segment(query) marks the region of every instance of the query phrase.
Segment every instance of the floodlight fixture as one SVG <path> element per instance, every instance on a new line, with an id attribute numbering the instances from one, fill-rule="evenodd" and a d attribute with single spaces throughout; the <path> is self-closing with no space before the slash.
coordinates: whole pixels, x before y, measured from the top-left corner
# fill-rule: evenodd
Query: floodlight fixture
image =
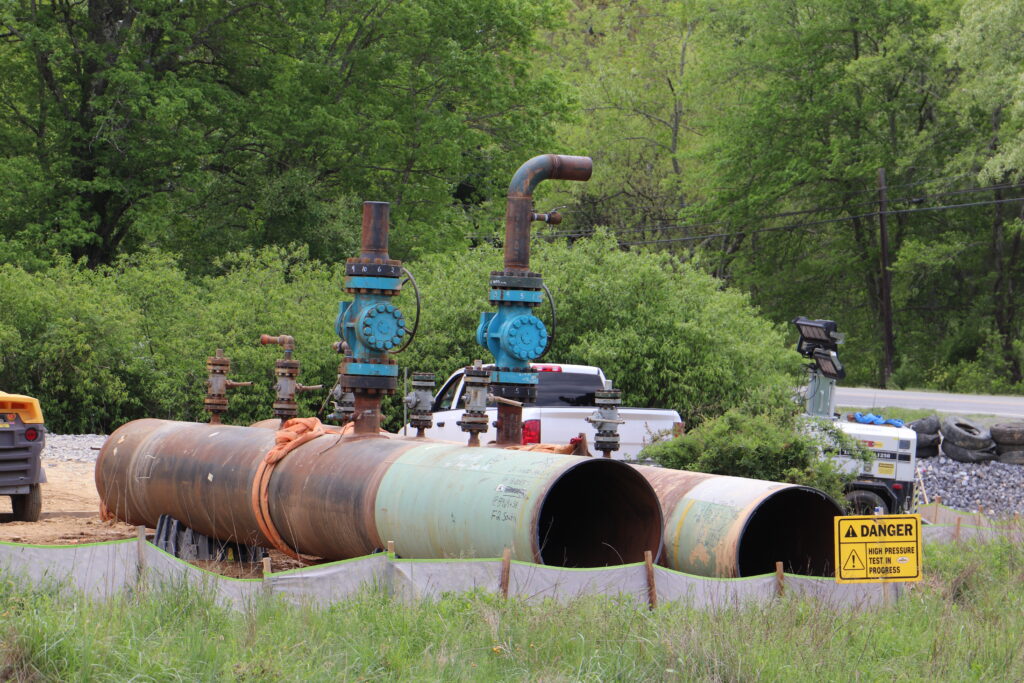
<path id="1" fill-rule="evenodd" d="M 828 350 L 837 351 L 838 344 L 842 343 L 843 335 L 837 331 L 837 324 L 830 320 L 812 320 L 801 315 L 791 322 L 799 329 L 800 337 L 796 349 L 807 358 L 811 358 L 815 349 L 822 348 Z"/>
<path id="2" fill-rule="evenodd" d="M 816 369 L 821 375 L 829 379 L 836 380 L 842 380 L 845 376 L 845 370 L 840 361 L 835 351 L 821 348 L 815 348 L 812 357 L 814 361 Z"/>

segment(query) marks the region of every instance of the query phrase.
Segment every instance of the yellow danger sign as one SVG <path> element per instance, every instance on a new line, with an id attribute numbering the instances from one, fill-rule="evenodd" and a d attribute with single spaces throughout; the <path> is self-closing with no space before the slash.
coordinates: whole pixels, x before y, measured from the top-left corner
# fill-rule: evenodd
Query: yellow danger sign
<path id="1" fill-rule="evenodd" d="M 921 574 L 920 515 L 902 515 L 844 516 L 835 518 L 835 553 L 836 581 L 842 583 L 886 582 L 895 581 L 920 581 Z"/>

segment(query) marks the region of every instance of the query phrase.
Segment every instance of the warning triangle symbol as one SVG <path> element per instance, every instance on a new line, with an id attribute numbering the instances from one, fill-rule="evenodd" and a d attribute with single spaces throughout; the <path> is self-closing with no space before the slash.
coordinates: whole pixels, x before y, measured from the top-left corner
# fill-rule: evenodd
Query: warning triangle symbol
<path id="1" fill-rule="evenodd" d="M 849 555 L 843 567 L 843 569 L 848 571 L 864 569 L 864 564 L 858 553 L 854 550 Z"/>
<path id="2" fill-rule="evenodd" d="M 857 536 L 855 529 L 853 526 L 849 526 L 846 533 L 845 532 L 844 538 L 856 538 Z"/>

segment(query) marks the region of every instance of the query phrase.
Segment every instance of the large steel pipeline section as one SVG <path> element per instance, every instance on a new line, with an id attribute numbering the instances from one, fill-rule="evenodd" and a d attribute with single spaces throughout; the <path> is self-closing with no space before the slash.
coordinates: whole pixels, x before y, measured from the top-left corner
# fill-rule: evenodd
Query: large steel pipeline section
<path id="1" fill-rule="evenodd" d="M 394 541 L 398 555 L 411 558 L 496 557 L 509 546 L 515 559 L 558 566 L 593 567 L 643 561 L 644 551 L 660 552 L 662 513 L 653 489 L 638 472 L 617 461 L 542 453 L 466 447 L 455 443 L 392 437 L 327 434 L 299 446 L 277 464 L 269 483 L 270 516 L 287 545 L 300 553 L 332 560 L 367 555 Z M 220 540 L 272 547 L 259 528 L 250 498 L 259 463 L 275 443 L 275 430 L 145 419 L 128 423 L 114 432 L 102 447 L 96 466 L 96 487 L 109 513 L 129 523 L 154 527 L 161 515 L 168 514 L 196 531 Z"/>
<path id="2" fill-rule="evenodd" d="M 781 561 L 786 572 L 827 577 L 834 574 L 834 517 L 843 514 L 840 504 L 824 493 L 810 487 L 767 481 L 643 466 L 634 466 L 653 486 L 660 500 L 665 521 L 663 564 L 673 569 L 696 575 L 719 577 L 745 577 L 773 572 Z"/>
<path id="3" fill-rule="evenodd" d="M 703 576 L 734 577 L 768 573 L 781 561 L 789 572 L 824 576 L 833 573 L 833 517 L 842 513 L 837 503 L 816 489 L 771 482 L 630 465 L 611 460 L 487 448 L 378 435 L 380 392 L 364 397 L 364 408 L 376 415 L 349 435 L 325 434 L 298 446 L 275 466 L 266 491 L 269 515 L 286 546 L 299 553 L 331 560 L 366 555 L 393 541 L 403 557 L 495 557 L 509 546 L 515 559 L 560 566 L 593 567 L 641 561 L 645 550 L 663 551 L 661 562 L 670 568 Z M 96 467 L 96 485 L 108 512 L 130 524 L 154 526 L 164 513 L 205 535 L 225 541 L 272 547 L 253 511 L 253 483 L 264 457 L 274 446 L 278 419 L 251 428 L 145 419 L 126 424 L 112 434 L 102 448 Z M 532 190 L 544 179 L 587 180 L 592 166 L 589 158 L 540 155 L 522 165 L 509 186 L 503 275 L 528 279 L 529 273 L 530 222 L 540 219 L 532 207 Z M 346 266 L 394 270 L 401 265 L 387 257 L 387 205 L 365 204 L 361 255 Z M 385 355 L 362 349 L 357 358 L 345 358 L 341 370 L 379 370 L 358 363 L 392 363 Z M 349 272 L 346 291 L 360 292 L 366 284 Z M 385 286 L 377 295 L 382 301 L 395 292 Z M 359 375 L 355 393 L 370 380 Z"/>

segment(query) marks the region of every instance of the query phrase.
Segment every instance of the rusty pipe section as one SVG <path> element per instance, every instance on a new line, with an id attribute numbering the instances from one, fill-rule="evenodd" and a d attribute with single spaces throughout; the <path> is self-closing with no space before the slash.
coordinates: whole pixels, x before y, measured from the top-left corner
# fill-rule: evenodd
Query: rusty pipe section
<path id="1" fill-rule="evenodd" d="M 555 179 L 585 181 L 590 179 L 592 172 L 592 161 L 590 157 L 548 154 L 537 156 L 525 162 L 514 175 L 510 184 L 507 197 L 506 224 L 504 255 L 505 271 L 529 271 L 530 251 L 530 225 L 534 217 L 532 194 L 538 184 L 547 179 Z"/>
<path id="2" fill-rule="evenodd" d="M 363 205 L 361 243 L 360 259 L 381 259 L 385 261 L 389 260 L 388 246 L 389 232 L 389 202 L 365 201 Z"/>
<path id="3" fill-rule="evenodd" d="M 328 435 L 301 444 L 277 465 L 269 482 L 270 515 L 286 543 L 299 552 L 332 560 L 367 555 L 394 540 L 398 555 L 416 558 L 497 557 L 509 546 L 515 559 L 560 566 L 593 567 L 641 561 L 645 550 L 660 551 L 662 516 L 655 492 L 640 473 L 619 462 L 552 454 L 465 447 L 458 444 L 414 439 Z M 275 430 L 145 419 L 122 425 L 103 445 L 96 466 L 96 484 L 102 501 L 114 516 L 131 524 L 154 526 L 161 514 L 169 514 L 196 531 L 221 540 L 268 546 L 251 509 L 251 487 L 259 463 L 274 444 Z"/>
<path id="4" fill-rule="evenodd" d="M 634 466 L 653 487 L 661 503 L 665 523 L 663 564 L 672 569 L 696 575 L 715 577 L 743 577 L 775 572 L 775 562 L 782 561 L 787 572 L 816 576 L 832 576 L 834 572 L 833 517 L 843 514 L 840 505 L 826 494 L 810 487 L 759 480 L 643 466 Z"/>

